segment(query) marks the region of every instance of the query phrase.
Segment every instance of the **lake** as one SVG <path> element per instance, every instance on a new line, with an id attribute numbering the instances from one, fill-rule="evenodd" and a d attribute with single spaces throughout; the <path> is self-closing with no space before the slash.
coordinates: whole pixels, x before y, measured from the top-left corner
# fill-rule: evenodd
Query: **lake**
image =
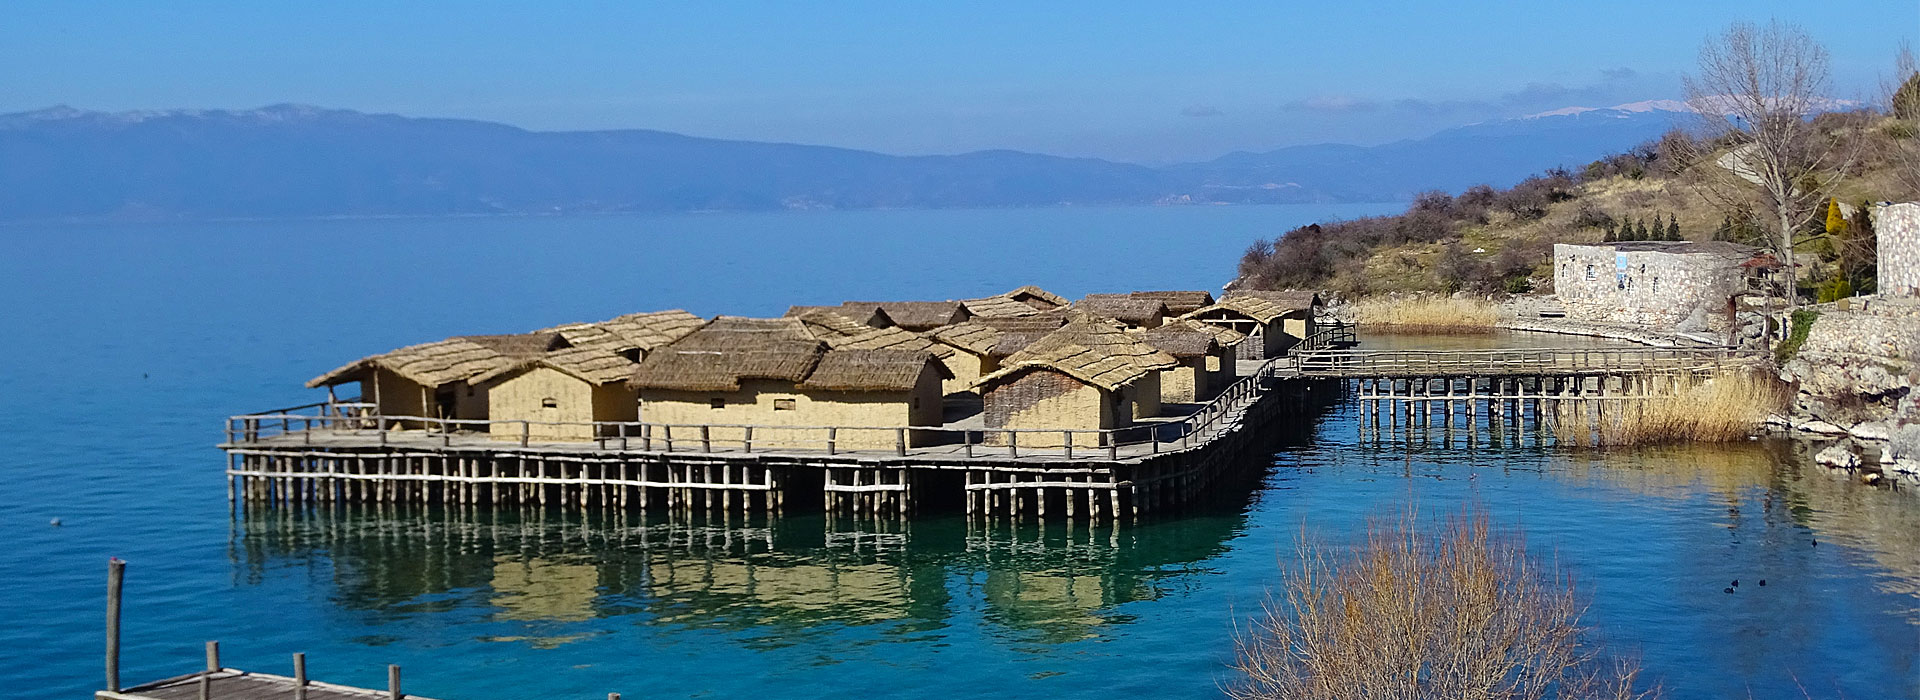
<path id="1" fill-rule="evenodd" d="M 694 697 L 1220 697 L 1236 624 L 1254 612 L 1301 532 L 1344 542 L 1368 519 L 1413 506 L 1436 516 L 1477 504 L 1571 574 L 1591 601 L 1589 618 L 1617 649 L 1637 655 L 1675 698 L 1920 698 L 1920 499 L 1813 467 L 1800 446 L 1771 440 L 1716 446 L 1581 452 L 1513 440 L 1443 448 L 1438 440 L 1360 442 L 1352 404 L 1274 431 L 1271 452 L 1248 456 L 1249 483 L 1195 513 L 1117 528 L 984 528 L 939 515 L 877 530 L 801 514 L 774 521 L 672 522 L 656 517 L 419 509 L 229 511 L 217 443 L 223 416 L 313 400 L 301 381 L 365 354 L 456 334 L 513 332 L 643 310 L 681 307 L 699 314 L 779 315 L 787 305 L 874 299 L 976 297 L 1032 283 L 1068 296 L 1142 288 L 1219 288 L 1247 243 L 1313 220 L 1395 211 L 1400 205 L 830 212 L 527 219 L 380 220 L 0 227 L 0 354 L 0 529 L 11 543 L 0 552 L 0 684 L 29 698 L 81 698 L 100 685 L 105 558 L 129 559 L 123 679 L 135 682 L 194 670 L 203 640 L 222 639 L 226 665 L 287 673 L 289 653 L 306 651 L 316 679 L 382 687 L 387 662 L 405 666 L 409 691 L 450 700 Z M 1574 338 L 1510 336 L 1449 342 L 1513 346 L 1600 342 Z M 1372 337 L 1375 346 L 1425 341 Z"/>

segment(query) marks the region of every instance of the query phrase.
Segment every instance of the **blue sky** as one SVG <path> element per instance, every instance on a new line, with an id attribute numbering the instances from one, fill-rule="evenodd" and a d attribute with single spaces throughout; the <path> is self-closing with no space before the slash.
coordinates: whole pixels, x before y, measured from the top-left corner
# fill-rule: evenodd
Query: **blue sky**
<path id="1" fill-rule="evenodd" d="M 1731 21 L 1781 19 L 1801 25 L 1831 49 L 1837 97 L 1863 97 L 1888 72 L 1900 45 L 1920 35 L 1920 4 L 1916 0 L 1687 2 L 1211 3 L 856 2 L 775 4 L 716 1 L 681 3 L 90 2 L 10 0 L 0 15 L 0 113 L 64 104 L 86 109 L 242 108 L 289 102 L 413 115 L 480 118 L 538 129 L 654 128 L 706 136 L 826 144 L 913 154 L 1004 148 L 1159 163 L 1305 143 L 1377 143 L 1421 135 L 1450 126 L 1574 105 L 1599 106 L 1679 95 L 1679 75 L 1690 69 L 1702 40 Z"/>

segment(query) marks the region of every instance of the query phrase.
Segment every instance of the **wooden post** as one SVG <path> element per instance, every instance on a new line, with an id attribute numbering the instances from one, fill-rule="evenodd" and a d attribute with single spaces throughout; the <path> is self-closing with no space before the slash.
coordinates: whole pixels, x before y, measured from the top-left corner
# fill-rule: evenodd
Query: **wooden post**
<path id="1" fill-rule="evenodd" d="M 401 687 L 401 667 L 396 664 L 390 664 L 388 668 L 389 700 L 401 700 L 404 696 Z"/>
<path id="2" fill-rule="evenodd" d="M 905 428 L 895 428 L 896 446 L 896 456 L 906 456 L 906 432 Z"/>
<path id="3" fill-rule="evenodd" d="M 207 641 L 205 645 L 205 652 L 207 671 L 211 672 L 220 670 L 219 645 L 218 641 Z"/>
<path id="4" fill-rule="evenodd" d="M 710 430 L 710 426 L 706 425 L 700 425 L 700 431 L 702 450 L 704 452 L 712 452 L 712 448 Z"/>
<path id="5" fill-rule="evenodd" d="M 530 422 L 522 419 L 520 422 L 521 431 L 520 438 L 520 447 L 526 447 L 529 445 L 530 437 Z"/>
<path id="6" fill-rule="evenodd" d="M 308 683 L 305 653 L 293 653 L 295 683 L 294 700 L 306 700 Z"/>
<path id="7" fill-rule="evenodd" d="M 1073 432 L 1069 430 L 1063 431 L 1065 457 L 1069 459 L 1073 459 L 1074 452 Z"/>
<path id="8" fill-rule="evenodd" d="M 120 618 L 125 562 L 117 558 L 110 558 L 107 595 L 106 643 L 105 660 L 106 690 L 114 692 L 119 692 Z"/>
<path id="9" fill-rule="evenodd" d="M 837 427 L 829 427 L 827 434 L 827 450 L 829 455 L 837 454 Z"/>

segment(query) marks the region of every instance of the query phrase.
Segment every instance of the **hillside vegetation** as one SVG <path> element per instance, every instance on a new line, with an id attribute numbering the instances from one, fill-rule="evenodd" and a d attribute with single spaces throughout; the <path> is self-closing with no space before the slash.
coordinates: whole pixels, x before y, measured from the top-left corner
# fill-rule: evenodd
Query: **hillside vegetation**
<path id="1" fill-rule="evenodd" d="M 1630 230 L 1627 239 L 1727 240 L 1765 246 L 1765 220 L 1759 211 L 1735 211 L 1709 197 L 1699 183 L 1704 169 L 1721 167 L 1708 158 L 1689 158 L 1684 154 L 1724 152 L 1729 137 L 1700 138 L 1677 129 L 1653 141 L 1573 170 L 1553 168 L 1503 190 L 1480 184 L 1457 194 L 1435 191 L 1419 195 L 1403 214 L 1317 223 L 1288 231 L 1278 239 L 1255 241 L 1240 260 L 1237 286 L 1250 289 L 1314 288 L 1360 297 L 1395 292 L 1465 292 L 1479 294 L 1551 293 L 1551 252 L 1554 243 L 1598 243 Z M 1844 143 L 1848 162 L 1821 182 L 1807 183 L 1834 202 L 1830 216 L 1813 216 L 1809 226 L 1832 232 L 1795 248 L 1802 256 L 1801 287 L 1808 296 L 1833 296 L 1843 279 L 1848 292 L 1871 291 L 1872 224 L 1857 211 L 1863 203 L 1920 198 L 1908 154 L 1920 151 L 1913 120 L 1870 110 L 1823 114 L 1813 120 L 1823 137 Z"/>

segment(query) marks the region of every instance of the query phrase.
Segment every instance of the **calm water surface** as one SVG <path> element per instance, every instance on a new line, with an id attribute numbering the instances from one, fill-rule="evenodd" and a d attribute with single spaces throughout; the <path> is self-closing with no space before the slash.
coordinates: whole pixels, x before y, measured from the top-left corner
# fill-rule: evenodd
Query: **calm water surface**
<path id="1" fill-rule="evenodd" d="M 282 510 L 230 517 L 215 443 L 223 415 L 308 400 L 298 382 L 369 351 L 461 333 L 508 332 L 653 308 L 774 316 L 787 305 L 859 298 L 959 298 L 1033 282 L 1070 296 L 1112 288 L 1216 288 L 1247 241 L 1314 219 L 1392 209 L 1335 206 L 839 213 L 511 220 L 496 219 L 0 229 L 0 445 L 0 649 L 0 682 L 11 698 L 80 698 L 99 685 L 104 558 L 130 559 L 124 677 L 139 681 L 194 669 L 202 639 L 221 639 L 228 665 L 274 671 L 305 650 L 319 679 L 380 686 L 386 662 L 404 664 L 410 691 L 453 700 L 572 697 L 907 696 L 1218 697 L 1235 621 L 1252 612 L 1302 529 L 1340 541 L 1369 517 L 1409 506 L 1440 514 L 1475 502 L 1575 575 L 1593 601 L 1591 620 L 1684 698 L 1920 698 L 1920 504 L 1911 493 L 1865 488 L 1809 465 L 1799 447 L 1773 442 L 1596 453 L 1543 448 L 1527 435 L 1446 443 L 1442 434 L 1360 443 L 1351 405 L 1274 432 L 1272 453 L 1250 459 L 1251 482 L 1198 514 L 1123 528 L 980 528 L 939 516 L 884 528 L 803 516 L 774 521 L 680 522 L 531 511 Z M 1534 345 L 1602 342 L 1551 336 L 1445 340 L 1460 345 Z M 1374 347 L 1415 341 L 1375 337 Z"/>

